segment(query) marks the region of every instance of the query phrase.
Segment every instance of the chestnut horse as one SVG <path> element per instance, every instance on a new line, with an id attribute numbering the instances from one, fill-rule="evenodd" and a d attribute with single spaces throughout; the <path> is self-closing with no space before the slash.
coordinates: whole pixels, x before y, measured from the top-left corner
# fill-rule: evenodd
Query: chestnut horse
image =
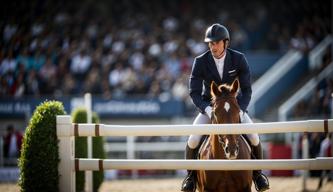
<path id="1" fill-rule="evenodd" d="M 211 171 L 199 170 L 197 176 L 197 186 L 200 192 L 242 192 L 251 191 L 252 181 L 252 170 L 228 171 Z M 251 153 L 250 148 L 244 139 L 241 135 L 209 135 L 203 143 L 199 152 L 199 159 L 251 159 Z M 234 123 L 240 123 L 240 108 L 236 98 L 239 85 L 238 80 L 235 80 L 231 86 L 223 84 L 219 86 L 213 81 L 211 85 L 212 103 L 213 107 L 212 118 L 212 124 L 221 124 L 225 123 L 229 124 Z"/>

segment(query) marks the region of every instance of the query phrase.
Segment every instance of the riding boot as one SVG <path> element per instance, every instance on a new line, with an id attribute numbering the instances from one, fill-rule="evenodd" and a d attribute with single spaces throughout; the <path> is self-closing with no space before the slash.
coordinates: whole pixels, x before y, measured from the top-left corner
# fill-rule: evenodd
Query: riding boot
<path id="1" fill-rule="evenodd" d="M 182 184 L 181 191 L 188 192 L 194 192 L 196 189 L 196 171 L 194 170 L 187 170 L 187 175 Z M 187 159 L 195 159 L 197 155 L 198 149 L 200 145 L 197 148 L 193 149 L 191 149 L 187 144 L 186 148 L 185 157 Z"/>
<path id="2" fill-rule="evenodd" d="M 264 191 L 269 189 L 269 182 L 267 177 L 263 174 L 261 170 L 253 170 L 253 181 L 255 185 L 256 190 L 260 192 Z M 256 159 L 263 159 L 263 156 L 261 144 L 260 142 L 257 146 L 252 146 L 252 152 Z"/>

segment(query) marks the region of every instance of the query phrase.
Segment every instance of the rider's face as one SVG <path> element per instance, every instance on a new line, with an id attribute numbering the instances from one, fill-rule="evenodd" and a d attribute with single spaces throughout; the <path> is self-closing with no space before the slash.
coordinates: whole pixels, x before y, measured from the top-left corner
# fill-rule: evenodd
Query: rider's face
<path id="1" fill-rule="evenodd" d="M 224 41 L 222 40 L 214 42 L 209 42 L 208 45 L 213 56 L 213 57 L 218 59 L 224 56 L 225 52 L 224 51 Z"/>

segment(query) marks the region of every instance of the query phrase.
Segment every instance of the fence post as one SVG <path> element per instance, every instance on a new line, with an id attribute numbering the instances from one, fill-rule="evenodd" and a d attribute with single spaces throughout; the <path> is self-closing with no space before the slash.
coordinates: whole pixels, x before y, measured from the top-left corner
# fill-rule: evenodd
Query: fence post
<path id="1" fill-rule="evenodd" d="M 92 98 L 90 93 L 86 93 L 84 96 L 85 108 L 86 108 L 87 116 L 87 123 L 90 124 L 92 123 Z M 93 175 L 92 171 L 85 171 L 85 191 L 88 192 L 92 192 L 93 190 Z M 93 153 L 92 150 L 92 138 L 93 137 L 89 136 L 87 138 L 87 157 L 89 158 L 93 158 L 92 153 Z"/>
<path id="2" fill-rule="evenodd" d="M 73 128 L 72 124 L 71 117 L 67 115 L 59 115 L 56 117 L 57 127 L 56 125 L 57 131 L 57 135 L 59 142 L 59 153 L 60 161 L 58 166 L 59 176 L 60 174 L 59 181 L 59 191 L 62 192 L 75 192 L 76 188 L 75 183 L 74 157 L 75 150 L 74 141 L 74 137 L 69 135 L 71 132 Z"/>
<path id="3" fill-rule="evenodd" d="M 304 133 L 302 140 L 302 159 L 308 159 L 309 157 L 309 148 L 308 137 L 308 133 Z M 306 181 L 308 177 L 308 170 L 303 170 L 303 179 L 302 186 L 303 190 L 301 191 L 306 191 Z"/>
<path id="4" fill-rule="evenodd" d="M 126 138 L 127 144 L 126 149 L 127 147 L 127 159 L 135 159 L 135 151 L 136 153 L 135 145 L 135 141 L 136 137 L 134 136 L 127 136 Z M 136 170 L 131 170 L 131 175 L 132 179 L 137 179 L 138 177 L 138 171 Z"/>

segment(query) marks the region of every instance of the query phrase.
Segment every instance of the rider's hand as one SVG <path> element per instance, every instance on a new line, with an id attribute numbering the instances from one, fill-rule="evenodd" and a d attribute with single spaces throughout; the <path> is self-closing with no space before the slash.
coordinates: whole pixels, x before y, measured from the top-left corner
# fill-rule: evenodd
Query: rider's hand
<path id="1" fill-rule="evenodd" d="M 207 106 L 205 109 L 205 111 L 209 118 L 211 119 L 212 115 L 212 107 L 211 106 Z"/>
<path id="2" fill-rule="evenodd" d="M 239 113 L 239 114 L 241 122 L 244 122 L 244 113 L 241 109 Z"/>

